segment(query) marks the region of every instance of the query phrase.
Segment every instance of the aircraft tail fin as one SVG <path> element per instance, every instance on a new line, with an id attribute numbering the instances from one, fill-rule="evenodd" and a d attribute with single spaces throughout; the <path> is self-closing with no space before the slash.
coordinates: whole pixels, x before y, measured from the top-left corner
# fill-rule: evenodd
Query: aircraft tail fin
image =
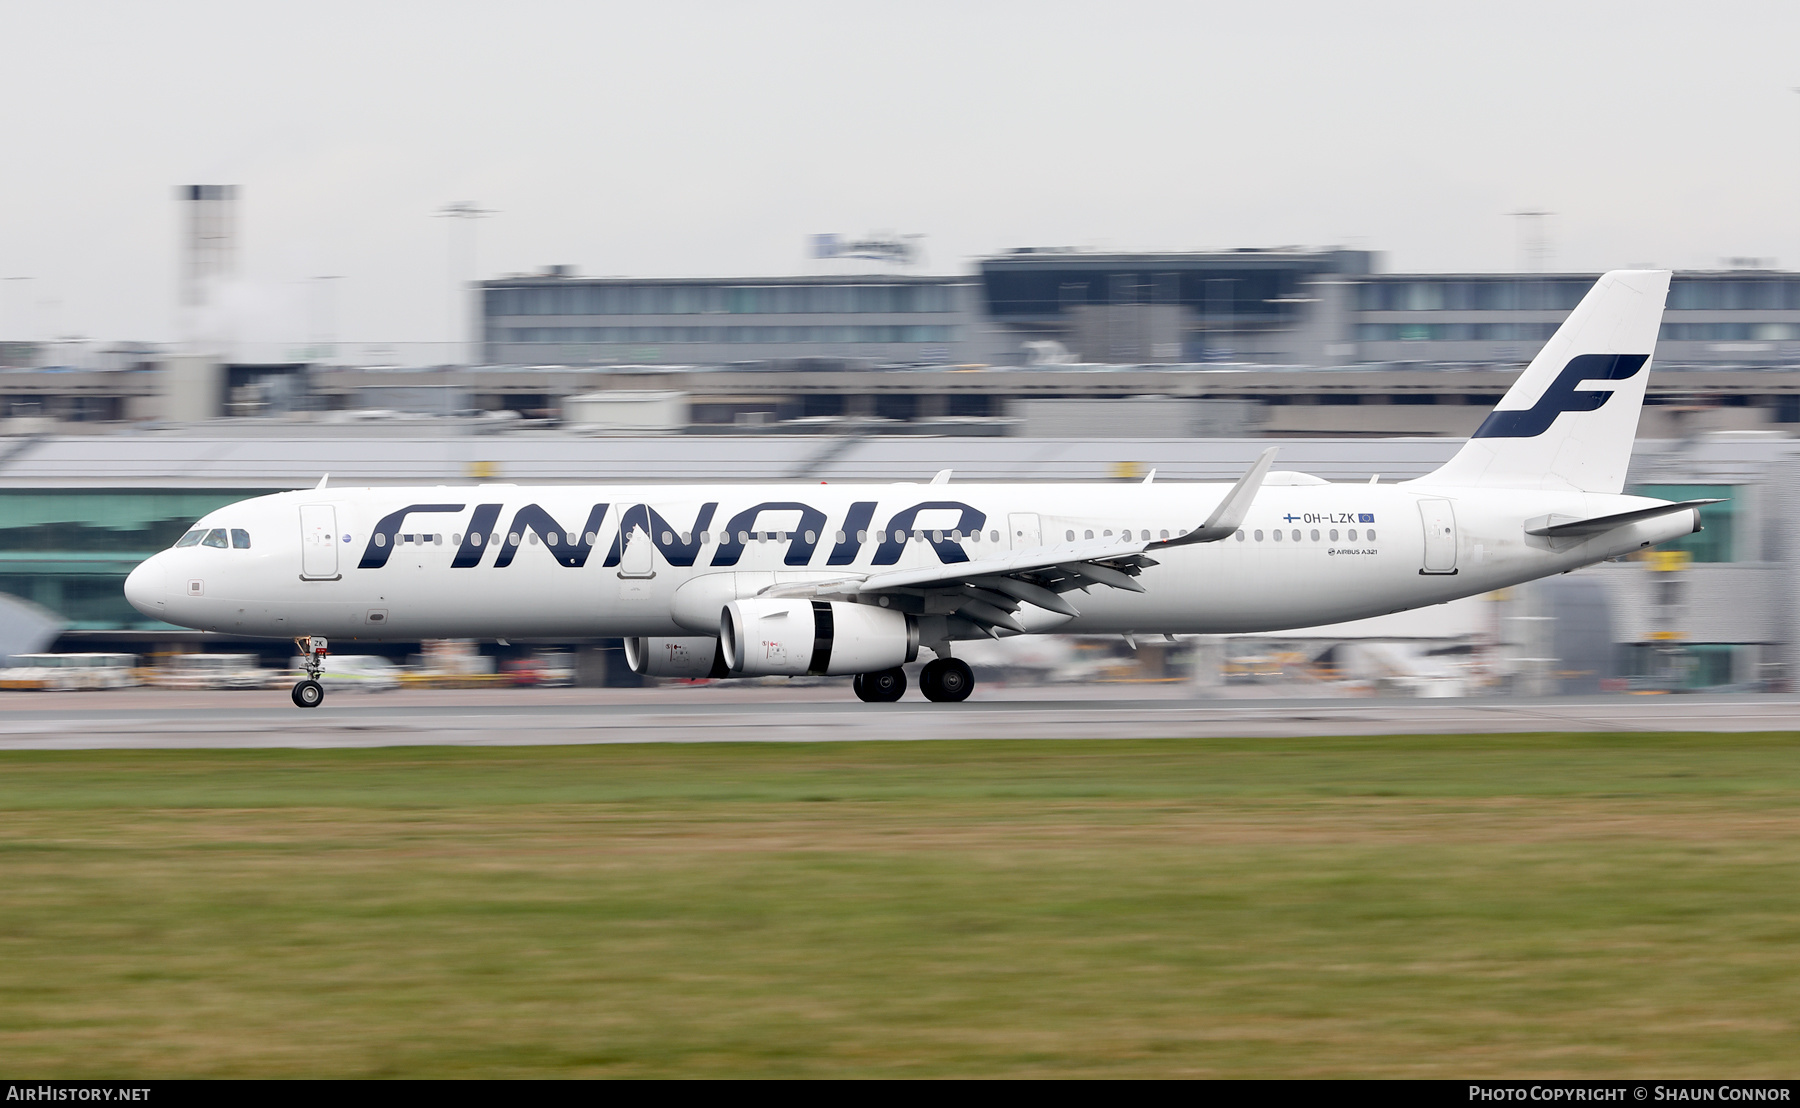
<path id="1" fill-rule="evenodd" d="M 1421 484 L 1620 493 L 1624 484 L 1671 275 L 1663 270 L 1619 270 L 1603 274 L 1456 456 L 1437 471 L 1419 480 Z"/>

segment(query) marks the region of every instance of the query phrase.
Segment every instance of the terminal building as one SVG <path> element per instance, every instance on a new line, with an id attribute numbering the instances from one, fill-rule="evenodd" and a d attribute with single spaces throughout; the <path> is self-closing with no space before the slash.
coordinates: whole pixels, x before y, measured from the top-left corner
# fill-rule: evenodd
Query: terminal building
<path id="1" fill-rule="evenodd" d="M 1600 275 L 1594 273 L 1384 274 L 1378 254 L 1358 250 L 1265 250 L 1128 254 L 1026 249 L 980 260 L 970 277 L 856 276 L 664 280 L 582 279 L 564 267 L 481 284 L 482 357 L 494 365 L 741 364 L 821 359 L 865 365 L 1230 364 L 1290 367 L 1518 367 L 1528 360 Z M 1675 274 L 1658 352 L 1663 367 L 1764 368 L 1800 365 L 1800 274 L 1744 268 Z"/>
<path id="2" fill-rule="evenodd" d="M 484 282 L 479 291 L 483 359 L 489 363 L 541 365 L 650 364 L 725 364 L 822 358 L 885 365 L 939 365 L 989 361 L 978 285 L 969 278 L 894 276 L 639 280 L 577 277 L 569 267 L 554 266 L 537 275 Z"/>

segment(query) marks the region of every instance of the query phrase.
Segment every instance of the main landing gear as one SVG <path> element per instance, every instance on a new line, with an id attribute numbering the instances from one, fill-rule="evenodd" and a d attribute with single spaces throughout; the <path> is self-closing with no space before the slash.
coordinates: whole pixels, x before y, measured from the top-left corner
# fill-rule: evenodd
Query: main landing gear
<path id="1" fill-rule="evenodd" d="M 928 663 L 921 669 L 919 682 L 922 693 L 930 700 L 936 702 L 960 702 L 967 699 L 973 689 L 974 681 L 971 669 L 965 662 L 954 658 L 939 658 Z"/>
<path id="2" fill-rule="evenodd" d="M 852 688 L 861 701 L 871 703 L 888 703 L 897 701 L 906 693 L 907 679 L 903 669 L 896 667 L 886 670 L 854 675 Z"/>
<path id="3" fill-rule="evenodd" d="M 325 637 L 303 636 L 294 640 L 303 658 L 307 677 L 294 685 L 291 696 L 294 704 L 302 708 L 313 708 L 319 706 L 324 698 L 324 690 L 318 679 L 328 652 L 328 641 Z"/>
<path id="4" fill-rule="evenodd" d="M 967 699 L 974 686 L 973 672 L 965 662 L 952 658 L 938 658 L 922 667 L 919 677 L 920 689 L 927 699 L 936 702 L 959 702 Z M 907 679 L 903 669 L 897 668 L 855 675 L 852 687 L 860 700 L 871 703 L 888 703 L 900 700 L 907 690 Z"/>

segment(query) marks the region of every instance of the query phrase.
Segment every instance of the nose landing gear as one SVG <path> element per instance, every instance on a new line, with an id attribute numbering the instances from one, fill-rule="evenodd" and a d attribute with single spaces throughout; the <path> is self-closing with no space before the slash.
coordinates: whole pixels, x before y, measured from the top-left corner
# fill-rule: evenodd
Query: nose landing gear
<path id="1" fill-rule="evenodd" d="M 328 639 L 316 636 L 301 636 L 294 640 L 303 658 L 307 677 L 294 685 L 291 696 L 294 704 L 302 708 L 313 708 L 319 706 L 324 698 L 324 690 L 318 678 L 322 670 L 324 659 L 328 653 Z"/>
<path id="2" fill-rule="evenodd" d="M 322 686 L 317 680 L 307 679 L 299 682 L 293 687 L 292 694 L 293 703 L 298 707 L 307 708 L 315 707 L 322 703 L 324 692 Z"/>

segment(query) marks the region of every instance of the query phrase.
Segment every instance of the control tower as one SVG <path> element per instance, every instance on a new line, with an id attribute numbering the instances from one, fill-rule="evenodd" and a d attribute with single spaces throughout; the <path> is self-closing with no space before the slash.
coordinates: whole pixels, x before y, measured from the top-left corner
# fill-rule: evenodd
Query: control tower
<path id="1" fill-rule="evenodd" d="M 237 187 L 233 185 L 186 185 L 176 189 L 181 212 L 180 280 L 179 284 L 180 336 L 188 350 L 218 354 L 229 341 L 217 302 L 223 284 L 235 275 L 237 252 Z"/>

